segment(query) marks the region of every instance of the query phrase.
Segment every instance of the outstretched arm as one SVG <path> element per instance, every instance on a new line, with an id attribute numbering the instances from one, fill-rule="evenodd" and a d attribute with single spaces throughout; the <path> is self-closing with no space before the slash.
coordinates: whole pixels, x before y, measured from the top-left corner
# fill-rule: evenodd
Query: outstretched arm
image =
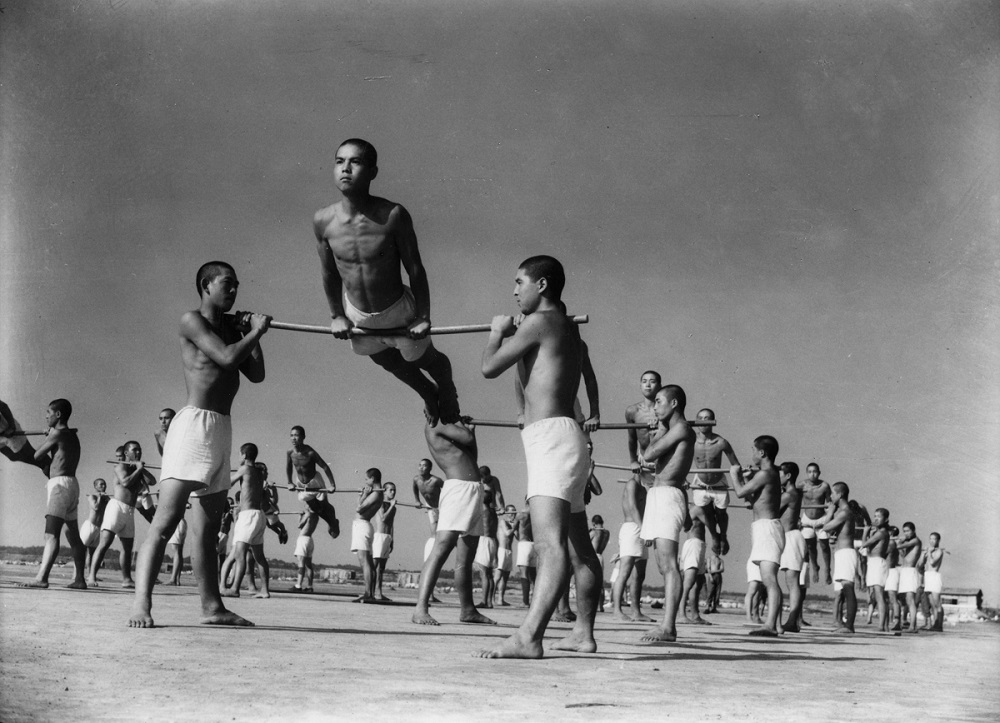
<path id="1" fill-rule="evenodd" d="M 392 213 L 395 217 L 395 237 L 400 260 L 407 274 L 416 305 L 416 317 L 409 327 L 409 335 L 414 338 L 424 338 L 430 330 L 430 297 L 427 276 L 419 252 L 417 240 L 410 215 L 403 206 L 396 206 Z"/>

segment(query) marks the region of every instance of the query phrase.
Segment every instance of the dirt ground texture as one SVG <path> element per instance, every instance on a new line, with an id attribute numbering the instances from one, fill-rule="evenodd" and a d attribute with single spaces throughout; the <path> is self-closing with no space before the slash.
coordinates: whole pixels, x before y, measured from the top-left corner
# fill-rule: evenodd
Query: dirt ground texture
<path id="1" fill-rule="evenodd" d="M 387 590 L 393 605 L 351 604 L 356 587 L 320 585 L 314 595 L 283 593 L 292 583 L 276 580 L 272 600 L 243 597 L 229 606 L 257 624 L 255 628 L 217 628 L 198 625 L 198 597 L 189 574 L 179 588 L 156 587 L 153 630 L 126 628 L 133 593 L 117 588 L 116 574 L 107 570 L 102 587 L 84 592 L 66 590 L 67 570 L 54 571 L 50 590 L 26 590 L 15 587 L 34 571 L 30 566 L 0 568 L 0 720 L 7 722 L 71 720 L 131 721 L 356 720 L 768 720 L 997 720 L 1000 716 L 1000 628 L 990 624 L 962 624 L 942 632 L 882 638 L 862 624 L 854 637 L 834 635 L 830 619 L 813 615 L 809 631 L 772 640 L 749 638 L 741 615 L 731 611 L 710 616 L 713 626 L 680 625 L 677 644 L 639 644 L 645 625 L 615 622 L 608 613 L 597 616 L 597 654 L 550 653 L 542 661 L 498 661 L 473 658 L 472 651 L 492 646 L 511 633 L 525 613 L 519 606 L 490 611 L 498 627 L 460 625 L 454 594 L 432 608 L 440 628 L 410 624 L 415 590 Z M 552 624 L 546 643 L 565 634 L 570 624 Z"/>

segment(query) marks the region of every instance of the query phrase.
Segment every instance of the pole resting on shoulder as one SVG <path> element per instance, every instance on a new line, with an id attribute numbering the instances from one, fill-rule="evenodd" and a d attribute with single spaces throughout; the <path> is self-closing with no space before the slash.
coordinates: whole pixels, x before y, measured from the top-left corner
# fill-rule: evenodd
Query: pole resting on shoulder
<path id="1" fill-rule="evenodd" d="M 444 335 L 489 332 L 492 324 L 471 324 L 469 325 L 443 326 L 433 326 L 427 334 L 431 335 Z M 393 336 L 409 336 L 409 330 L 404 327 L 399 327 L 383 329 L 372 329 L 361 327 L 353 327 L 350 332 L 350 336 L 354 337 Z M 268 327 L 273 329 L 332 335 L 331 329 L 326 326 L 298 324 L 276 321 L 272 321 Z M 239 311 L 233 313 L 234 320 L 237 326 L 246 326 L 251 312 L 243 312 Z M 571 316 L 572 321 L 576 324 L 585 324 L 589 322 L 589 314 Z"/>

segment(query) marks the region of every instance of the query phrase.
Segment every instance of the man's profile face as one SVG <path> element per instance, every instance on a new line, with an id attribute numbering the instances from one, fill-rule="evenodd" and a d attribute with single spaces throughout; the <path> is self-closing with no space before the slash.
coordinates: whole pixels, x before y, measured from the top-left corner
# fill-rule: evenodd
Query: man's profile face
<path id="1" fill-rule="evenodd" d="M 159 415 L 158 419 L 160 423 L 161 430 L 165 432 L 167 431 L 174 417 L 174 413 L 168 410 L 163 410 Z"/>
<path id="2" fill-rule="evenodd" d="M 534 312 L 538 308 L 541 297 L 541 291 L 539 282 L 532 280 L 527 274 L 524 269 L 518 269 L 515 279 L 514 292 L 515 301 L 522 313 L 529 314 Z"/>

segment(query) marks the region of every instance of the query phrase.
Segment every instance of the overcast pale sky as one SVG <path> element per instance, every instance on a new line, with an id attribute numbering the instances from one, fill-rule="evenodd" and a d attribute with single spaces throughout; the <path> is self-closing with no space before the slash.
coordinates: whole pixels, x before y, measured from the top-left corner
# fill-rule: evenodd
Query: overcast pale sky
<path id="1" fill-rule="evenodd" d="M 997 5 L 990 3 L 634 2 L 468 3 L 464 2 L 77 4 L 7 0 L 0 25 L 2 164 L 0 331 L 0 394 L 27 428 L 38 428 L 50 399 L 68 397 L 82 438 L 81 488 L 112 470 L 103 463 L 124 440 L 138 438 L 155 464 L 152 434 L 159 409 L 185 403 L 176 329 L 181 313 L 198 305 L 193 276 L 200 263 L 217 257 L 234 263 L 242 283 L 237 307 L 263 311 L 282 321 L 323 324 L 328 318 L 311 228 L 313 211 L 338 199 L 331 174 L 334 149 L 344 137 L 365 136 L 381 153 L 375 191 L 405 205 L 412 214 L 431 283 L 433 320 L 440 324 L 478 323 L 515 310 L 511 293 L 515 266 L 527 255 L 549 252 L 565 262 L 569 311 L 592 315 L 584 330 L 600 378 L 603 420 L 620 421 L 647 367 L 687 389 L 691 412 L 710 405 L 741 458 L 757 434 L 775 434 L 784 460 L 820 463 L 827 481 L 846 480 L 860 501 L 944 536 L 946 585 L 982 587 L 992 602 L 1000 601 L 998 266 L 1000 73 Z M 281 480 L 290 425 L 301 423 L 344 487 L 358 487 L 361 470 L 376 465 L 405 491 L 425 450 L 419 398 L 333 338 L 273 331 L 262 340 L 269 374 L 263 385 L 244 384 L 234 406 L 234 442 L 253 441 Z M 45 496 L 42 475 L 0 459 L 0 544 L 41 545 Z M 478 366 L 484 336 L 438 339 L 452 360 L 464 411 L 477 416 L 514 418 L 513 380 L 484 381 Z M 481 461 L 492 466 L 512 501 L 524 496 L 523 454 L 516 431 L 482 430 Z M 392 568 L 417 569 L 427 528 L 421 513 L 400 510 Z M 735 510 L 726 589 L 743 586 L 749 513 Z M 621 520 L 615 473 L 603 476 L 608 492 L 591 506 L 615 532 Z M 598 460 L 627 462 L 625 433 L 606 431 L 595 437 Z M 319 563 L 352 562 L 348 541 L 317 538 Z M 291 560 L 292 548 L 267 537 L 268 554 Z M 336 496 L 341 517 L 349 518 L 355 500 Z M 300 506 L 286 493 L 284 510 Z"/>

